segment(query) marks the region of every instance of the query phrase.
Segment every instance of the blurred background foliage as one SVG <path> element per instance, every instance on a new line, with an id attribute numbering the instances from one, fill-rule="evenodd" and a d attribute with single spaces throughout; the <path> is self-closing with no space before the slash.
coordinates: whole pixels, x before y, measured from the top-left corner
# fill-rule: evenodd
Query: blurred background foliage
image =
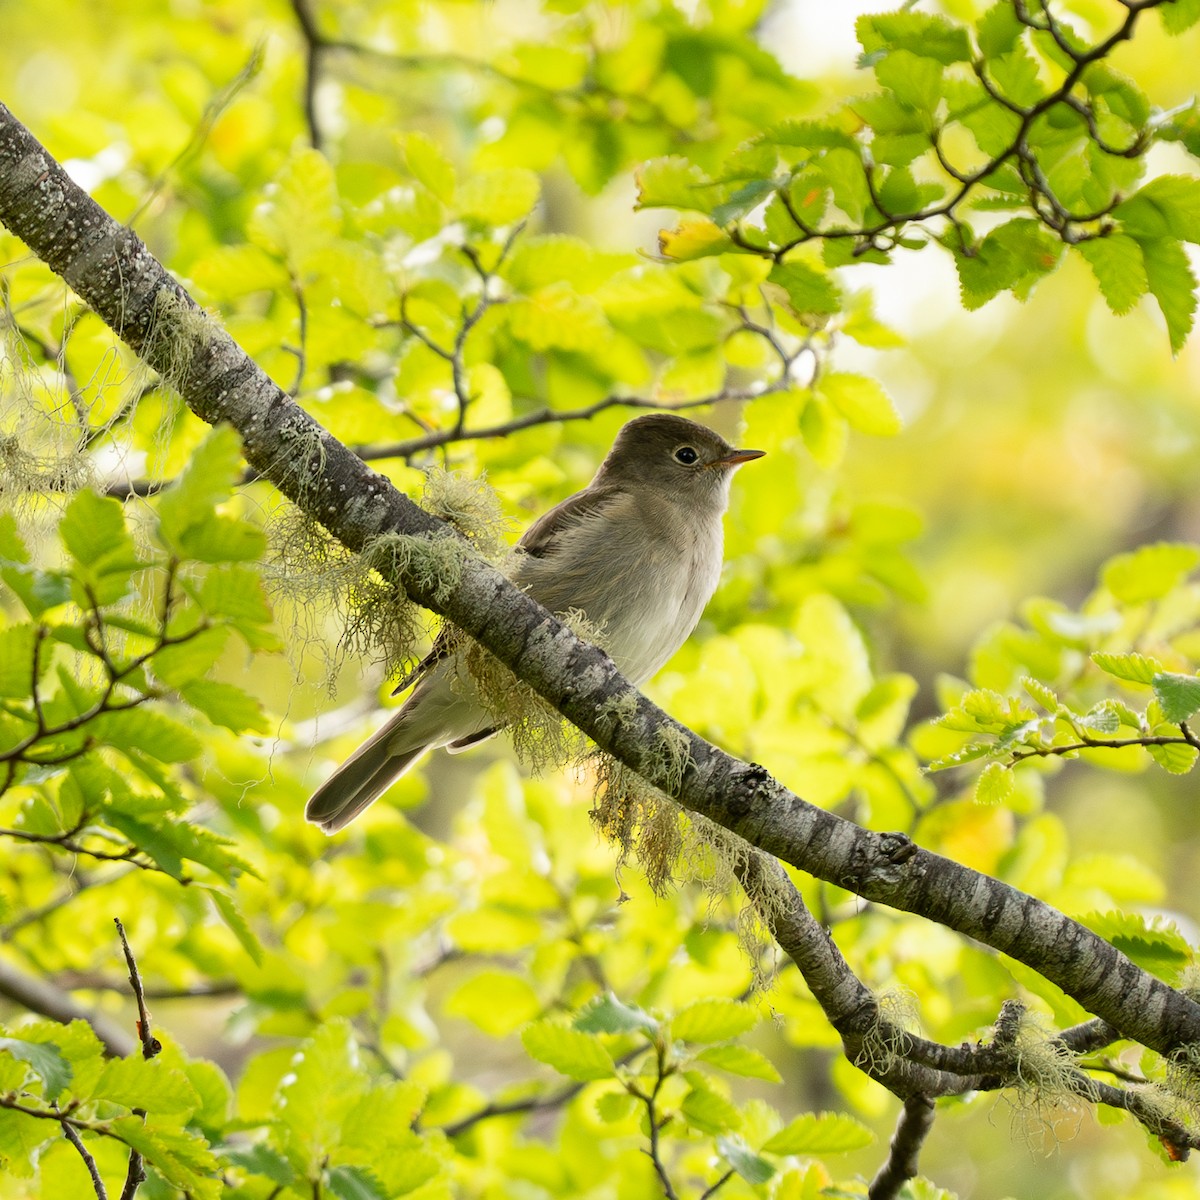
<path id="1" fill-rule="evenodd" d="M 840 260 L 707 253 L 703 231 L 652 207 L 652 190 L 685 177 L 746 187 L 746 143 L 788 121 L 845 122 L 856 97 L 924 77 L 911 62 L 876 78 L 852 38 L 856 6 L 709 0 L 699 6 L 558 0 L 42 4 L 5 5 L 0 96 L 109 212 L 135 229 L 276 381 L 413 496 L 434 465 L 488 478 L 514 530 L 587 481 L 635 400 L 650 405 L 716 401 L 694 414 L 770 456 L 736 478 L 724 583 L 695 636 L 647 690 L 675 716 L 732 752 L 762 762 L 803 796 L 878 829 L 907 829 L 925 844 L 1083 916 L 1174 982 L 1196 941 L 1194 776 L 1158 769 L 1141 749 L 1064 764 L 1056 752 L 1014 771 L 924 773 L 927 761 L 988 740 L 1000 726 L 927 724 L 972 687 L 1015 695 L 1032 675 L 1080 715 L 1112 696 L 1145 713 L 1156 693 L 1086 665 L 1092 650 L 1154 653 L 1167 672 L 1195 672 L 1196 592 L 1186 563 L 1145 595 L 1114 585 L 1103 564 L 1143 543 L 1200 543 L 1195 481 L 1200 360 L 1149 296 L 1124 300 L 1073 251 L 1020 302 L 1009 292 L 967 312 L 953 256 L 935 244 Z M 90 702 L 69 681 L 119 682 L 87 632 L 107 628 L 121 654 L 149 657 L 119 680 L 161 723 L 131 731 L 111 716 L 84 757 L 130 777 L 129 789 L 51 760 L 74 749 L 46 730 L 0 794 L 0 964 L 132 1029 L 132 1007 L 111 920 L 123 919 L 146 982 L 168 1077 L 102 1074 L 97 1043 L 30 1020 L 11 978 L 1 1014 L 14 1040 L 0 1084 L 54 1100 L 54 1062 L 27 1047 L 56 1044 L 82 1112 L 104 1125 L 150 1109 L 146 1196 L 660 1196 L 637 1091 L 660 1081 L 668 1020 L 682 1064 L 656 1102 L 674 1115 L 660 1156 L 682 1196 L 700 1196 L 729 1170 L 722 1196 L 859 1194 L 882 1159 L 897 1104 L 849 1064 L 796 971 L 740 947 L 736 898 L 714 900 L 689 882 L 660 898 L 591 831 L 587 772 L 527 778 L 500 741 L 453 761 L 437 755 L 333 842 L 300 820 L 312 784 L 355 745 L 390 686 L 353 637 L 379 593 L 284 514 L 265 485 L 236 483 L 236 451 L 208 432 L 7 235 L 0 462 L 4 476 L 5 738 L 34 721 L 24 629 L 51 626 L 45 701 L 76 717 Z M 1200 1192 L 1194 1169 L 1160 1163 L 1131 1122 L 981 1096 L 948 1103 L 923 1154 L 922 1173 L 961 1196 L 1186 1197 Z M 1032 973 L 942 930 L 803 879 L 798 883 L 861 977 L 943 1042 L 978 1036 L 1012 995 L 1061 1025 L 1085 1015 Z M 1146 172 L 1190 176 L 1197 34 L 1185 0 L 1145 16 L 1107 60 L 1160 114 Z M 0 1197 L 88 1195 L 84 1164 L 53 1123 L 4 1111 Z M 1051 6 L 1091 45 L 1126 18 L 1116 0 Z M 227 629 L 206 658 L 172 662 L 164 642 L 199 622 Z M 128 1150 L 113 1138 L 86 1139 L 115 1196 Z M 126 501 L 122 517 L 70 493 L 85 481 Z M 970 25 L 986 6 L 950 0 L 924 10 Z M 177 576 L 189 599 L 159 626 L 150 620 Z M 1156 1079 L 1163 1067 L 1131 1049 L 1123 1066 Z M 466 428 L 515 427 L 505 436 L 459 440 Z M 779 977 L 745 1006 L 756 969 Z M 1072 724 L 1026 733 L 1062 745 Z M 848 1115 L 793 1127 L 821 1109 Z"/>

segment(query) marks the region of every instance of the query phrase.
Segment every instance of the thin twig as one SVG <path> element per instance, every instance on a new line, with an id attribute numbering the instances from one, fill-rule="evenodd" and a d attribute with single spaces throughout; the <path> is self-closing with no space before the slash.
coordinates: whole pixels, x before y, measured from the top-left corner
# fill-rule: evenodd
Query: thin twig
<path id="1" fill-rule="evenodd" d="M 920 1151 L 933 1125 L 936 1107 L 931 1099 L 921 1094 L 906 1099 L 890 1146 L 889 1155 L 872 1181 L 868 1191 L 869 1200 L 894 1200 L 903 1185 L 918 1174 L 918 1159 Z"/>
<path id="2" fill-rule="evenodd" d="M 70 1122 L 64 1120 L 60 1123 L 64 1134 L 68 1141 L 74 1146 L 81 1157 L 90 1175 L 97 1200 L 108 1200 L 107 1191 L 94 1158 L 84 1144 L 78 1132 Z"/>
<path id="3" fill-rule="evenodd" d="M 120 918 L 114 918 L 129 974 L 129 981 L 134 993 L 138 1011 L 137 1032 L 141 1044 L 143 1059 L 149 1060 L 155 1057 L 162 1049 L 161 1043 L 153 1035 L 149 1013 L 146 1006 L 144 989 L 139 971 Z M 136 1150 L 131 1148 L 126 1178 L 120 1200 L 133 1200 L 140 1185 L 146 1178 L 143 1156 Z M 146 1114 L 144 1109 L 133 1107 L 132 1113 L 144 1118 Z"/>

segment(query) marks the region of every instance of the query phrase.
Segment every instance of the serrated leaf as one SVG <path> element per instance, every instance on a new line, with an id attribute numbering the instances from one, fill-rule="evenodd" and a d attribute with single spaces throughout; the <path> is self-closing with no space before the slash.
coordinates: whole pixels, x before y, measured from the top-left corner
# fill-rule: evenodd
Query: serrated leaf
<path id="1" fill-rule="evenodd" d="M 677 1040 L 704 1043 L 727 1041 L 746 1032 L 758 1023 L 759 1015 L 753 1008 L 742 1002 L 724 999 L 706 999 L 695 1002 L 676 1013 L 671 1019 L 669 1025 L 671 1037 Z"/>
<path id="2" fill-rule="evenodd" d="M 134 572 L 144 565 L 139 559 L 125 524 L 123 511 L 118 501 L 85 489 L 75 493 L 59 525 L 59 536 L 77 565 L 80 581 L 86 589 L 87 599 L 82 604 L 108 605 L 118 602 L 127 592 Z"/>
<path id="3" fill-rule="evenodd" d="M 778 1071 L 766 1056 L 756 1050 L 736 1044 L 711 1046 L 702 1051 L 696 1058 L 731 1074 L 773 1082 L 782 1082 L 782 1078 Z"/>
<path id="4" fill-rule="evenodd" d="M 1184 247 L 1179 241 L 1169 238 L 1145 239 L 1141 243 L 1149 289 L 1154 296 L 1167 324 L 1171 349 L 1176 353 L 1181 349 L 1192 328 L 1197 304 L 1196 294 L 1197 280 Z"/>
<path id="5" fill-rule="evenodd" d="M 311 257 L 324 248 L 340 231 L 341 223 L 335 175 L 329 160 L 317 149 L 305 147 L 295 151 L 265 191 L 263 200 L 253 211 L 246 228 L 251 241 L 287 260 L 294 270 L 303 271 Z"/>
<path id="6" fill-rule="evenodd" d="M 1148 745 L 1146 749 L 1154 761 L 1165 770 L 1172 774 L 1180 775 L 1189 773 L 1195 765 L 1199 753 L 1195 747 L 1181 742 L 1162 745 Z M 1153 732 L 1154 736 L 1181 736 L 1178 729 L 1170 725 L 1155 726 Z"/>
<path id="7" fill-rule="evenodd" d="M 1184 32 L 1200 21 L 1200 0 L 1172 0 L 1174 2 L 1157 6 L 1165 30 L 1168 34 L 1176 36 Z"/>
<path id="8" fill-rule="evenodd" d="M 167 763 L 184 762 L 199 757 L 203 749 L 202 741 L 188 727 L 158 711 L 144 707 L 102 713 L 89 726 L 89 731 L 97 740 L 122 750 L 134 751 Z"/>
<path id="9" fill-rule="evenodd" d="M 910 10 L 906 11 L 859 17 L 855 26 L 857 37 L 867 56 L 902 49 L 917 55 L 931 58 L 945 65 L 969 61 L 971 57 L 970 43 L 965 28 L 941 16 L 936 16 Z"/>
<path id="10" fill-rule="evenodd" d="M 815 386 L 816 393 L 825 398 L 855 429 L 873 436 L 890 437 L 900 432 L 902 424 L 896 408 L 879 382 L 871 377 L 840 372 L 831 372 L 819 376 Z"/>
<path id="11" fill-rule="evenodd" d="M 1169 723 L 1176 724 L 1185 721 L 1200 709 L 1200 677 L 1168 672 L 1154 674 L 1152 681 L 1153 690 L 1161 705 L 1164 719 Z"/>
<path id="12" fill-rule="evenodd" d="M 1105 564 L 1101 574 L 1101 582 L 1121 602 L 1131 604 L 1160 599 L 1180 583 L 1200 562 L 1200 547 L 1186 543 L 1156 543 L 1140 547 L 1132 552 L 1115 556 Z"/>
<path id="13" fill-rule="evenodd" d="M 6 1053 L 14 1059 L 24 1062 L 43 1083 L 42 1093 L 47 1101 L 54 1102 L 62 1091 L 71 1083 L 73 1072 L 71 1064 L 64 1058 L 56 1045 L 46 1042 L 35 1042 L 9 1037 L 0 1037 L 0 1053 Z"/>
<path id="14" fill-rule="evenodd" d="M 329 1169 L 325 1176 L 329 1190 L 339 1200 L 388 1200 L 391 1194 L 369 1170 L 355 1166 L 338 1165 Z"/>
<path id="15" fill-rule="evenodd" d="M 680 1106 L 680 1113 L 689 1125 L 706 1133 L 715 1134 L 740 1127 L 742 1123 L 741 1114 L 732 1102 L 706 1086 L 698 1084 L 686 1094 Z"/>
<path id="16" fill-rule="evenodd" d="M 1147 269 L 1141 246 L 1132 236 L 1115 233 L 1108 236 L 1082 241 L 1075 248 L 1089 264 L 1110 310 L 1119 315 L 1127 314 L 1148 289 Z"/>
<path id="17" fill-rule="evenodd" d="M 1072 719 L 1077 726 L 1092 733 L 1110 736 L 1118 732 L 1121 724 L 1121 715 L 1115 702 L 1106 700 L 1094 705 L 1086 714 L 1074 714 Z"/>
<path id="18" fill-rule="evenodd" d="M 220 424 L 213 427 L 193 453 L 182 473 L 160 496 L 157 508 L 160 536 L 166 545 L 178 551 L 189 529 L 211 519 L 217 506 L 228 499 L 241 468 L 241 443 L 239 435 L 230 425 Z"/>
<path id="19" fill-rule="evenodd" d="M 573 1023 L 575 1028 L 588 1033 L 610 1033 L 640 1032 L 652 1034 L 658 1030 L 659 1024 L 651 1015 L 638 1007 L 625 1004 L 610 992 L 606 992 L 581 1011 Z"/>
<path id="20" fill-rule="evenodd" d="M 845 1114 L 824 1112 L 804 1114 L 790 1122 L 765 1142 L 761 1149 L 767 1152 L 784 1155 L 844 1153 L 864 1148 L 874 1144 L 876 1138 L 874 1133 L 860 1122 Z"/>
<path id="21" fill-rule="evenodd" d="M 976 803 L 987 806 L 1004 804 L 1011 800 L 1015 792 L 1015 783 L 1011 769 L 999 762 L 992 762 L 985 767 L 977 779 L 974 797 Z"/>
<path id="22" fill-rule="evenodd" d="M 1021 679 L 1021 684 L 1028 695 L 1051 714 L 1056 713 L 1061 705 L 1058 696 L 1050 687 L 1031 677 L 1026 676 Z"/>
<path id="23" fill-rule="evenodd" d="M 217 1200 L 222 1190 L 219 1175 L 219 1165 L 203 1138 L 188 1131 L 144 1123 L 140 1116 L 119 1117 L 111 1123 L 111 1129 L 120 1139 L 137 1151 L 171 1184 L 198 1200 Z"/>
<path id="24" fill-rule="evenodd" d="M 329 1154 L 340 1145 L 348 1114 L 369 1086 L 369 1079 L 361 1061 L 352 1029 L 347 1021 L 339 1018 L 322 1026 L 299 1047 L 291 1061 L 291 1069 L 280 1086 L 277 1102 L 279 1131 L 283 1136 L 282 1146 L 293 1166 L 310 1178 L 318 1172 Z"/>
<path id="25" fill-rule="evenodd" d="M 1120 654 L 1096 651 L 1090 656 L 1093 662 L 1108 674 L 1126 681 L 1148 685 L 1152 684 L 1155 674 L 1162 672 L 1162 664 L 1155 658 L 1137 653 Z"/>
<path id="26" fill-rule="evenodd" d="M 773 265 L 768 279 L 783 288 L 787 295 L 790 307 L 796 315 L 815 314 L 832 314 L 838 312 L 841 306 L 840 292 L 834 281 L 825 273 L 803 262 L 795 261 Z"/>
<path id="27" fill-rule="evenodd" d="M 1170 237 L 1183 241 L 1197 241 L 1200 237 L 1200 178 L 1190 176 L 1165 175 L 1154 178 L 1114 209 L 1113 215 L 1120 219 L 1125 229 L 1137 239 Z"/>
<path id="28" fill-rule="evenodd" d="M 741 1137 L 734 1135 L 721 1135 L 716 1142 L 718 1151 L 729 1165 L 747 1182 L 755 1185 L 767 1183 L 775 1174 L 775 1166 L 752 1151 Z"/>
<path id="29" fill-rule="evenodd" d="M 686 158 L 674 155 L 651 160 L 638 170 L 635 177 L 638 190 L 637 208 L 669 207 L 684 210 L 703 211 L 709 207 L 704 189 L 709 181 L 700 167 Z"/>
<path id="30" fill-rule="evenodd" d="M 103 1100 L 129 1109 L 140 1108 L 153 1116 L 164 1113 L 190 1115 L 198 1106 L 201 1100 L 184 1072 L 170 1066 L 158 1059 L 145 1060 L 139 1052 L 122 1059 L 115 1059 L 108 1062 L 89 1094 L 90 1099 Z"/>
<path id="31" fill-rule="evenodd" d="M 209 888 L 208 891 L 221 918 L 256 965 L 261 965 L 263 958 L 263 947 L 258 937 L 248 923 L 232 897 L 218 888 Z"/>
<path id="32" fill-rule="evenodd" d="M 287 1187 L 295 1177 L 295 1172 L 286 1158 L 263 1142 L 258 1142 L 250 1146 L 234 1145 L 221 1147 L 221 1157 L 234 1165 L 250 1174 L 262 1176 L 281 1187 Z"/>
<path id="33" fill-rule="evenodd" d="M 522 168 L 504 168 L 470 175 L 459 188 L 456 207 L 461 214 L 493 226 L 504 226 L 525 219 L 537 204 L 540 194 L 540 182 L 535 172 Z"/>
<path id="34" fill-rule="evenodd" d="M 540 1021 L 527 1026 L 522 1032 L 522 1042 L 531 1057 L 550 1066 L 563 1075 L 581 1081 L 611 1078 L 615 1073 L 615 1065 L 610 1053 L 597 1036 L 550 1021 Z"/>
<path id="35" fill-rule="evenodd" d="M 1082 923 L 1109 942 L 1141 967 L 1162 977 L 1172 976 L 1192 963 L 1192 950 L 1187 940 L 1174 924 L 1161 916 L 1147 917 L 1143 914 L 1121 911 L 1111 911 L 1102 913 L 1089 913 L 1079 918 Z"/>
<path id="36" fill-rule="evenodd" d="M 259 700 L 235 685 L 222 682 L 203 680 L 194 680 L 181 685 L 178 691 L 187 704 L 201 712 L 212 723 L 229 729 L 235 733 L 250 731 L 264 733 L 268 731 L 269 725 L 265 713 Z"/>
<path id="37" fill-rule="evenodd" d="M 639 1103 L 636 1097 L 624 1091 L 603 1093 L 596 1101 L 596 1111 L 601 1120 L 611 1124 L 625 1121 L 638 1110 Z"/>
<path id="38" fill-rule="evenodd" d="M 33 686 L 33 669 L 35 649 L 38 641 L 38 635 L 34 625 L 26 623 L 10 626 L 0 630 L 0 698 L 25 699 L 30 696 Z M 47 651 L 39 665 L 43 674 L 50 655 Z"/>

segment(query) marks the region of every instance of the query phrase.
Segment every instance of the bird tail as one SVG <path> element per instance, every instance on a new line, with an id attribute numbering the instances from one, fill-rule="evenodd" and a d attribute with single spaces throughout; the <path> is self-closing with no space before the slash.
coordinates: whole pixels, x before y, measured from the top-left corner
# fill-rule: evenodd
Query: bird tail
<path id="1" fill-rule="evenodd" d="M 394 749 L 398 721 L 394 717 L 363 743 L 321 786 L 310 798 L 305 810 L 306 819 L 318 825 L 328 834 L 336 833 L 372 803 L 415 763 L 430 746 L 423 742 L 410 749 L 396 753 Z"/>

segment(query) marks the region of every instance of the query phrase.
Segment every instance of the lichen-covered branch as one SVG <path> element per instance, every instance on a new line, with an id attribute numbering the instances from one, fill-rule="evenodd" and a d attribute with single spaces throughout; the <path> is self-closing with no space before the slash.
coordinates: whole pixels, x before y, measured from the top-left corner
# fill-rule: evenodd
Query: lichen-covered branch
<path id="1" fill-rule="evenodd" d="M 463 552 L 456 587 L 413 568 L 413 556 L 394 556 L 394 579 L 414 601 L 444 616 L 481 644 L 607 752 L 682 803 L 779 858 L 866 898 L 927 917 L 1011 955 L 1036 970 L 1123 1033 L 1166 1055 L 1200 1039 L 1200 1005 L 1139 968 L 1104 940 L 1036 898 L 915 846 L 905 835 L 870 832 L 806 802 L 757 765 L 739 761 L 681 726 L 624 680 L 604 653 L 579 638 L 487 563 Z M 9 111 L 0 105 L 0 220 L 67 281 L 124 340 L 181 393 L 191 409 L 207 423 L 229 422 L 241 433 L 247 462 L 354 552 L 387 534 L 430 539 L 450 537 L 447 527 L 399 493 L 288 398 L 187 295 L 135 236 L 92 202 Z M 687 751 L 682 768 L 664 761 L 659 749 L 664 730 Z"/>

